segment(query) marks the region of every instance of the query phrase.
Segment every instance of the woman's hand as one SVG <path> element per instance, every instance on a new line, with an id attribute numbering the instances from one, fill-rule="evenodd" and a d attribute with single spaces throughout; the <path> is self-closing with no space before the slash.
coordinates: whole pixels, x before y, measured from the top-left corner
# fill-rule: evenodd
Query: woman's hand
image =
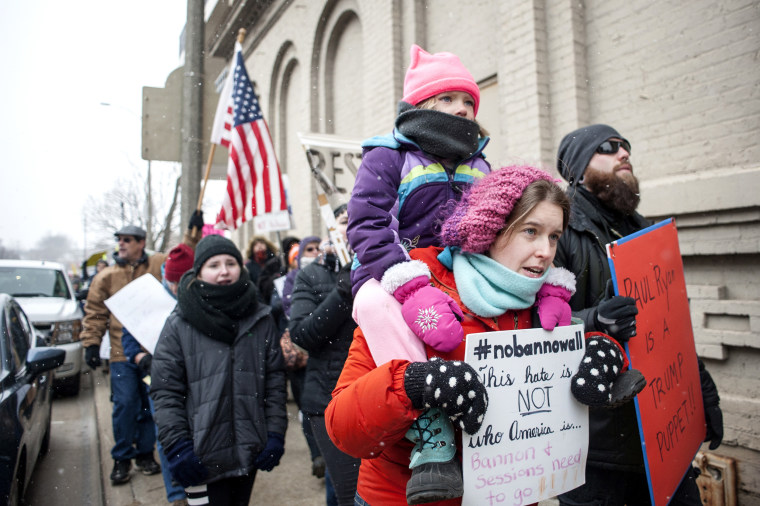
<path id="1" fill-rule="evenodd" d="M 407 366 L 404 379 L 404 388 L 415 409 L 439 407 L 461 428 L 469 434 L 474 434 L 480 429 L 488 404 L 488 394 L 477 373 L 469 364 L 461 361 L 448 361 L 434 358 L 427 362 L 413 362 Z"/>
<path id="2" fill-rule="evenodd" d="M 208 475 L 208 471 L 194 452 L 192 439 L 182 439 L 167 449 L 165 454 L 167 458 L 170 472 L 175 479 L 185 488 L 191 486 L 201 484 Z"/>
<path id="3" fill-rule="evenodd" d="M 268 472 L 278 465 L 282 456 L 284 453 L 284 439 L 283 435 L 277 433 L 269 432 L 265 448 L 261 452 L 256 458 L 254 464 L 257 468 Z"/>

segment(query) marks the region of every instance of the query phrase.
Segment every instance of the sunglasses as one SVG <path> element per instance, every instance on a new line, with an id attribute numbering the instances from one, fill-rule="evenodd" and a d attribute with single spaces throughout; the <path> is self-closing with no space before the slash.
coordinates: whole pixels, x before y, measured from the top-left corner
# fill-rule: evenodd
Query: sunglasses
<path id="1" fill-rule="evenodd" d="M 135 238 L 128 236 L 120 236 L 116 238 L 116 242 L 123 242 L 127 244 L 131 243 L 133 240 L 137 240 Z"/>
<path id="2" fill-rule="evenodd" d="M 621 146 L 630 154 L 631 152 L 631 148 L 630 144 L 626 141 L 608 140 L 599 145 L 599 146 L 596 150 L 597 153 L 608 155 L 616 154 L 619 150 Z"/>

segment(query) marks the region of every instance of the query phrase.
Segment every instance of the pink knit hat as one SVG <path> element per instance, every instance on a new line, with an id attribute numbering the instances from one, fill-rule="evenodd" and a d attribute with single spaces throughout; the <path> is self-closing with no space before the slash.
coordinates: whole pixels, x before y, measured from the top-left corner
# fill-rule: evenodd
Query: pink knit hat
<path id="1" fill-rule="evenodd" d="M 404 82 L 403 101 L 415 105 L 437 94 L 449 91 L 463 91 L 469 93 L 474 100 L 474 113 L 477 115 L 479 105 L 480 93 L 478 86 L 471 74 L 464 66 L 456 55 L 446 52 L 430 54 L 414 43 L 410 50 L 410 65 L 406 73 Z"/>
<path id="2" fill-rule="evenodd" d="M 494 241 L 497 235 L 504 227 L 516 203 L 521 197 L 525 189 L 532 183 L 539 180 L 555 181 L 549 174 L 537 168 L 529 166 L 508 166 L 495 171 L 484 177 L 467 191 L 442 226 L 441 241 L 444 246 L 459 246 L 463 252 L 476 253 L 485 253 Z"/>

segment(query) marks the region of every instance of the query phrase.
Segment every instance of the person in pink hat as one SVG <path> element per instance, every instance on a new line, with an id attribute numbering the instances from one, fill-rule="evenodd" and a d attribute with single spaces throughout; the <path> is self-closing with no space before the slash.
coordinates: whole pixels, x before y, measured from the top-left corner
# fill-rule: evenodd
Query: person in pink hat
<path id="1" fill-rule="evenodd" d="M 480 90 L 474 78 L 456 55 L 446 52 L 432 54 L 413 44 L 393 133 L 363 141 L 363 157 L 348 206 L 348 240 L 356 254 L 351 277 L 354 297 L 353 316 L 363 332 L 376 365 L 381 365 L 395 359 L 426 360 L 425 345 L 443 353 L 450 352 L 463 342 L 462 311 L 453 299 L 431 283 L 430 268 L 423 262 L 411 259 L 407 250 L 440 245 L 438 234 L 452 202 L 457 202 L 470 186 L 492 171 L 482 152 L 489 139 L 475 120 L 480 104 Z M 461 496 L 461 471 L 457 462 L 446 455 L 428 460 L 413 454 L 412 474 L 407 491 L 408 503 L 426 502 L 431 496 L 439 500 Z M 572 294 L 574 278 L 568 271 L 557 270 L 565 275 L 545 279 L 547 291 L 537 304 L 542 326 L 550 331 L 558 324 L 570 324 L 569 298 Z M 447 441 L 455 433 L 445 417 L 441 417 L 444 428 L 440 435 L 441 441 Z M 410 438 L 417 429 L 416 425 L 410 430 Z"/>

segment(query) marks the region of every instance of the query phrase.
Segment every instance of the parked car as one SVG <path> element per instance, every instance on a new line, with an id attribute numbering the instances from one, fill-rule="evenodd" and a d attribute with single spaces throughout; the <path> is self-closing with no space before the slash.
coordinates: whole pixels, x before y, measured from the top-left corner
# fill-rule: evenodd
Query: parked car
<path id="1" fill-rule="evenodd" d="M 60 349 L 44 346 L 44 341 L 37 336 L 20 305 L 8 294 L 0 294 L 0 384 L 2 388 L 0 399 L 0 484 L 0 504 L 15 506 L 20 504 L 38 458 L 47 452 L 50 441 L 52 398 L 52 370 L 64 362 L 65 352 Z"/>
<path id="2" fill-rule="evenodd" d="M 56 392 L 66 395 L 77 395 L 80 387 L 80 376 L 83 360 L 80 339 L 83 314 L 64 267 L 58 263 L 44 261 L 0 260 L 0 293 L 7 293 L 13 296 L 22 307 L 39 335 L 44 339 L 47 345 L 56 347 L 65 351 L 66 357 L 62 366 L 54 371 L 54 387 Z"/>

